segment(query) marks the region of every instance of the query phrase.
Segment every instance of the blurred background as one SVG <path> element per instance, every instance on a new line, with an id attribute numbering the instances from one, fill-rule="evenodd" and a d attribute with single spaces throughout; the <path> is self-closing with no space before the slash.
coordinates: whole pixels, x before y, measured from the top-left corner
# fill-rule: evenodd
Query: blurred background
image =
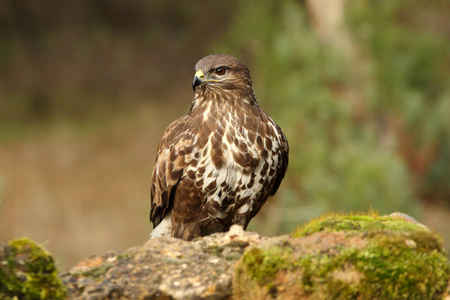
<path id="1" fill-rule="evenodd" d="M 398 211 L 406 213 L 442 233 L 450 250 L 450 17 L 450 1 L 390 0 L 284 0 L 136 1 L 100 0 L 56 1 L 6 0 L 0 2 L 0 242 L 26 236 L 46 246 L 63 269 L 92 254 L 99 255 L 110 249 L 122 250 L 146 242 L 151 229 L 148 218 L 151 173 L 157 145 L 167 125 L 188 111 L 193 95 L 191 84 L 196 60 L 212 53 L 227 53 L 238 57 L 250 67 L 257 101 L 286 132 L 291 148 L 289 170 L 278 193 L 251 223 L 250 229 L 266 235 L 286 234 L 303 222 L 329 211 L 356 211 L 374 209 L 383 214 Z"/>

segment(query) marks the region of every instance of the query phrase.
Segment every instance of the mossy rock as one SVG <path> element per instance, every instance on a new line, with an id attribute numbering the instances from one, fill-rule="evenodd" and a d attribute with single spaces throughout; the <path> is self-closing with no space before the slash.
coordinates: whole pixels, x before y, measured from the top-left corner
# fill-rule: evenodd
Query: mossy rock
<path id="1" fill-rule="evenodd" d="M 287 238 L 276 245 L 253 247 L 246 251 L 236 267 L 233 283 L 233 294 L 236 299 L 441 299 L 448 284 L 450 273 L 449 261 L 442 245 L 441 237 L 421 225 L 401 219 L 369 213 L 354 215 L 329 215 L 309 222 L 292 234 L 293 239 Z"/>
<path id="2" fill-rule="evenodd" d="M 373 232 L 377 231 L 400 232 L 429 231 L 424 225 L 419 223 L 407 215 L 396 213 L 397 217 L 385 216 L 381 216 L 375 211 L 370 211 L 367 213 L 353 213 L 349 214 L 331 213 L 312 220 L 304 224 L 291 234 L 292 237 L 297 237 L 306 236 L 320 231 L 331 232 L 343 231 L 348 232 Z"/>
<path id="3" fill-rule="evenodd" d="M 64 299 L 66 294 L 64 286 L 58 276 L 53 257 L 47 252 L 33 242 L 28 239 L 24 238 L 11 241 L 7 244 L 0 244 L 0 299 Z"/>

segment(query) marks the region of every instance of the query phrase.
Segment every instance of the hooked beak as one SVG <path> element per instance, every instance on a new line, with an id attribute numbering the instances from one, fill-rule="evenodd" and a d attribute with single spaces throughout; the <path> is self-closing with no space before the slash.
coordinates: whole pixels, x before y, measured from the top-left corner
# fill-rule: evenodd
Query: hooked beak
<path id="1" fill-rule="evenodd" d="M 195 88 L 200 85 L 204 82 L 204 75 L 202 71 L 200 70 L 199 70 L 195 73 L 193 83 L 193 89 L 195 92 Z"/>

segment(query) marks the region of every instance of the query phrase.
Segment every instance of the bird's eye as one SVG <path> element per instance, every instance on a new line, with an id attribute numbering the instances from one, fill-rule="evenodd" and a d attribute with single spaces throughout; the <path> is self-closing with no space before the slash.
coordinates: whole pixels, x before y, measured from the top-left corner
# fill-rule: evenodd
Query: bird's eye
<path id="1" fill-rule="evenodd" d="M 224 75 L 226 71 L 225 68 L 217 68 L 215 71 L 216 74 L 222 76 L 220 75 Z"/>

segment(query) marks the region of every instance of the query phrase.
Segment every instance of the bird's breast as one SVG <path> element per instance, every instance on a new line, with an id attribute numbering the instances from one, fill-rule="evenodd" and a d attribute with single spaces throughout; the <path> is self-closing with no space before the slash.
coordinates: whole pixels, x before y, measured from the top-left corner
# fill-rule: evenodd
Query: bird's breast
<path id="1" fill-rule="evenodd" d="M 268 125 L 257 117 L 248 115 L 244 112 L 232 111 L 219 112 L 212 110 L 210 105 L 201 116 L 201 123 L 195 145 L 199 158 L 195 166 L 186 168 L 188 172 L 192 169 L 196 174 L 196 185 L 201 185 L 201 189 L 208 194 L 205 204 L 215 202 L 222 208 L 217 210 L 216 217 L 221 218 L 229 211 L 235 210 L 239 213 L 245 213 L 252 210 L 253 203 L 260 197 L 264 187 L 271 182 L 275 172 L 270 171 L 278 166 L 277 143 L 267 133 Z"/>

